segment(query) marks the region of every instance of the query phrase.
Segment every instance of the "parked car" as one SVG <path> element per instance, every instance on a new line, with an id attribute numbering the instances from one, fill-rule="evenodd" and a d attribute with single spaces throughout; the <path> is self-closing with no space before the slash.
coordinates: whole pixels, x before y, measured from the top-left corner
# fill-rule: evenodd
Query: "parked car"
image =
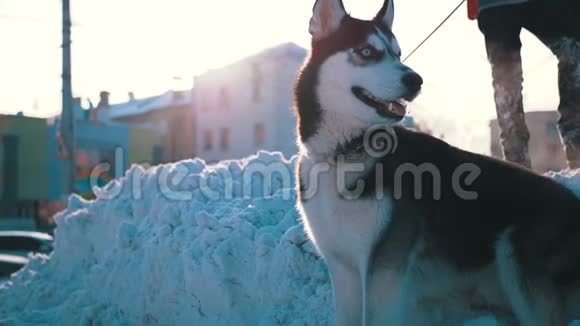
<path id="1" fill-rule="evenodd" d="M 9 278 L 11 274 L 19 270 L 23 267 L 28 263 L 28 259 L 20 256 L 14 255 L 0 254 L 0 283 L 4 279 Z"/>
<path id="2" fill-rule="evenodd" d="M 26 258 L 30 252 L 48 254 L 53 251 L 53 237 L 50 235 L 45 233 L 29 231 L 0 231 L 0 254 L 18 256 Z"/>

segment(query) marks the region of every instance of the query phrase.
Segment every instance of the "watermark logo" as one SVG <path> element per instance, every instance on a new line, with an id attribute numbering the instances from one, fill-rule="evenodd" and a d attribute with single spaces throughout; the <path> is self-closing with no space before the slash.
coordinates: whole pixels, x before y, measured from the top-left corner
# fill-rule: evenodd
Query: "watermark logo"
<path id="1" fill-rule="evenodd" d="M 465 162 L 459 163 L 455 166 L 444 158 L 426 157 L 424 161 L 406 162 L 404 156 L 399 156 L 393 161 L 389 161 L 396 155 L 404 155 L 396 152 L 400 144 L 396 129 L 383 125 L 377 125 L 366 130 L 362 137 L 362 145 L 359 140 L 350 151 L 337 154 L 333 161 L 311 162 L 300 167 L 301 199 L 305 200 L 313 198 L 321 192 L 335 191 L 344 200 L 355 200 L 365 196 L 374 196 L 379 200 L 388 195 L 397 200 L 406 198 L 418 200 L 422 199 L 439 200 L 448 195 L 464 200 L 478 200 L 478 193 L 470 189 L 483 172 L 476 164 Z M 133 168 L 126 180 L 122 180 L 125 161 L 124 150 L 116 149 L 114 158 L 115 180 L 103 189 L 99 187 L 100 176 L 111 172 L 113 166 L 107 162 L 95 165 L 90 176 L 90 185 L 93 192 L 100 199 L 112 199 L 127 193 L 135 199 L 142 199 L 146 190 L 153 186 L 166 199 L 176 201 L 191 201 L 201 196 L 208 200 L 230 200 L 236 198 L 244 199 L 271 196 L 283 189 L 283 199 L 288 200 L 292 198 L 295 182 L 294 167 L 286 162 L 274 160 L 249 159 L 243 167 L 236 164 L 226 163 L 208 166 L 200 160 L 154 167 L 147 174 L 143 168 Z M 422 151 L 422 148 L 412 148 L 411 151 Z"/>
<path id="2" fill-rule="evenodd" d="M 389 154 L 394 154 L 398 147 L 398 138 L 395 130 L 391 127 L 384 125 L 375 125 L 365 131 L 363 141 L 365 152 L 373 158 L 378 158 L 383 157 Z"/>

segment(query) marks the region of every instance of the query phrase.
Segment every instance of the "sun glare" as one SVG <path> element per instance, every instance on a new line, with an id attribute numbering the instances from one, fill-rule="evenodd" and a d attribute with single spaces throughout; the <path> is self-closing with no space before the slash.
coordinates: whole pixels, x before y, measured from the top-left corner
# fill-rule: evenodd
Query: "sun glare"
<path id="1" fill-rule="evenodd" d="M 193 77 L 281 43 L 292 42 L 304 47 L 309 47 L 308 25 L 314 0 L 289 0 L 283 1 L 261 0 L 232 1 L 228 0 L 169 0 L 165 1 L 115 0 L 90 1 L 86 0 L 71 0 L 73 26 L 72 66 L 73 95 L 97 102 L 100 90 L 110 91 L 112 103 L 127 100 L 129 90 L 137 97 L 145 97 L 163 93 L 169 89 L 186 89 L 193 86 Z M 0 89 L 7 90 L 0 99 L 0 112 L 11 114 L 22 111 L 27 115 L 47 117 L 59 113 L 61 88 L 60 72 L 61 52 L 60 1 L 32 0 L 0 0 L 0 38 L 5 44 L 0 62 Z M 475 22 L 468 21 L 466 11 L 460 10 L 407 63 L 423 75 L 426 85 L 416 107 L 426 107 L 411 112 L 418 115 L 431 114 L 430 120 L 439 119 L 443 113 L 451 121 L 480 120 L 482 133 L 487 132 L 485 121 L 493 116 L 494 109 L 489 70 L 483 40 Z M 456 4 L 457 0 L 426 1 L 422 0 L 402 0 L 395 3 L 396 16 L 394 31 L 406 55 L 434 29 Z M 524 33 L 524 51 L 526 75 L 526 108 L 545 109 L 557 107 L 556 72 L 551 55 L 538 41 Z M 383 0 L 344 0 L 345 7 L 352 16 L 367 19 L 374 16 L 382 4 Z M 552 85 L 549 93 L 544 85 Z"/>

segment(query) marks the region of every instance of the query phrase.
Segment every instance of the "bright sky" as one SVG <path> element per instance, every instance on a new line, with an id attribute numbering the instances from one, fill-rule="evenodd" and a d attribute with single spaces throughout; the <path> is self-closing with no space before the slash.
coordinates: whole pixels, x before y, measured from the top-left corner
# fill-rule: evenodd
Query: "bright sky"
<path id="1" fill-rule="evenodd" d="M 100 90 L 110 90 L 113 102 L 126 101 L 128 91 L 134 91 L 137 97 L 154 95 L 171 88 L 186 88 L 192 85 L 193 76 L 279 43 L 293 41 L 305 47 L 309 45 L 308 26 L 313 0 L 167 0 L 163 1 L 141 0 L 71 0 L 73 27 L 72 34 L 73 94 L 97 104 Z M 485 55 L 483 39 L 475 22 L 468 21 L 463 7 L 436 35 L 406 63 L 421 74 L 426 82 L 423 93 L 411 110 L 413 114 L 427 121 L 429 125 L 456 145 L 483 152 L 488 150 L 488 121 L 494 114 L 490 70 Z M 60 111 L 61 29 L 61 2 L 57 0 L 0 0 L 0 113 L 12 114 L 22 110 L 27 115 L 44 117 L 56 114 Z M 556 62 L 546 48 L 526 32 L 523 36 L 524 47 L 525 97 L 527 110 L 555 109 L 557 105 Z M 458 4 L 459 0 L 397 0 L 396 5 L 395 31 L 406 55 Z M 381 7 L 382 0 L 344 0 L 345 6 L 355 17 L 370 18 Z"/>

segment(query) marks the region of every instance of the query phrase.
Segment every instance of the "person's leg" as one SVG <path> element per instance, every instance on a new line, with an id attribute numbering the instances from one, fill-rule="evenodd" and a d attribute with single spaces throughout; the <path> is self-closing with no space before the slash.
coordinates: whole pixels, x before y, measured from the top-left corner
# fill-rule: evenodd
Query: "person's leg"
<path id="1" fill-rule="evenodd" d="M 523 77 L 521 55 L 521 43 L 519 35 L 521 30 L 521 24 L 519 20 L 519 5 L 505 6 L 487 9 L 481 12 L 478 20 L 480 29 L 485 37 L 486 47 L 488 59 L 491 64 L 497 116 L 500 129 L 500 137 L 505 159 L 529 168 L 531 167 L 531 163 L 528 150 L 529 134 L 525 121 L 522 92 Z"/>
<path id="2" fill-rule="evenodd" d="M 557 57 L 559 62 L 558 69 L 560 103 L 558 109 L 560 116 L 558 123 L 568 162 L 570 168 L 580 168 L 580 24 L 577 19 L 580 15 L 580 1 L 576 0 L 539 0 L 530 3 L 525 26 L 529 30 L 548 46 Z"/>
<path id="3" fill-rule="evenodd" d="M 559 71 L 559 87 L 560 103 L 558 109 L 560 116 L 558 123 L 560 132 L 564 146 L 569 168 L 576 169 L 580 168 L 580 38 L 562 38 L 552 46 L 552 49 L 557 56 L 559 61 L 558 67 Z"/>

